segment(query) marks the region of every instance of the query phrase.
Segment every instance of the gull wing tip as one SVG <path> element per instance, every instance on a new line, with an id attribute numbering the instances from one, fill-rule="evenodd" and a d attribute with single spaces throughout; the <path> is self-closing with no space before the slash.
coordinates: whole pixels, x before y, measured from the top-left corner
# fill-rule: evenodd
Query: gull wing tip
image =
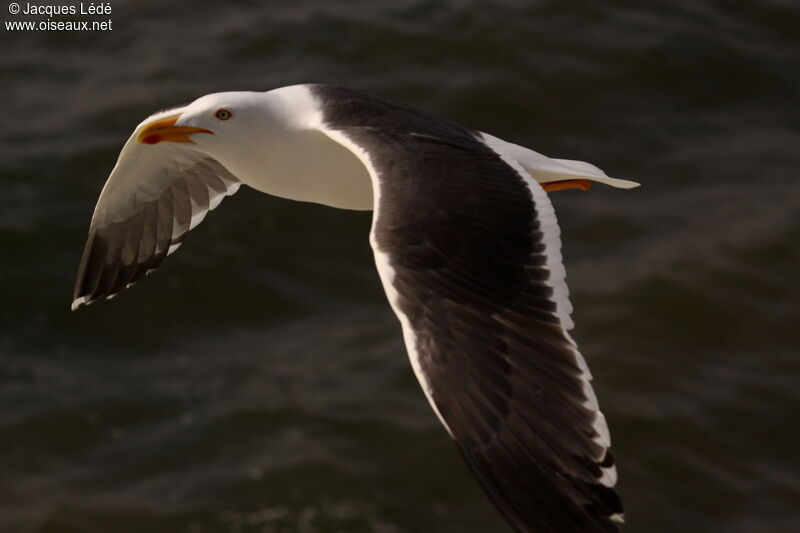
<path id="1" fill-rule="evenodd" d="M 80 296 L 82 297 L 75 298 L 72 302 L 70 307 L 71 311 L 75 311 L 82 305 L 86 305 L 86 297 L 84 296 Z"/>

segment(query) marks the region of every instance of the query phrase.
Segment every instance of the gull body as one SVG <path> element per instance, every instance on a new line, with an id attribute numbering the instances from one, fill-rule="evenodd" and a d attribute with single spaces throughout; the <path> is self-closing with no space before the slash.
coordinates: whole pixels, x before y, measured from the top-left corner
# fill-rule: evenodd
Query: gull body
<path id="1" fill-rule="evenodd" d="M 608 428 L 591 386 L 591 372 L 568 331 L 573 327 L 556 217 L 546 191 L 589 187 L 591 181 L 628 189 L 637 183 L 611 178 L 593 165 L 578 161 L 549 158 L 534 151 L 404 105 L 338 87 L 310 83 L 261 92 L 227 92 L 204 96 L 188 105 L 154 114 L 135 128 L 99 197 L 76 278 L 72 308 L 112 296 L 152 271 L 182 243 L 187 233 L 242 184 L 275 196 L 347 209 L 374 210 L 370 239 L 380 279 L 400 324 L 411 364 L 429 403 L 487 494 L 515 531 L 527 533 L 614 532 L 622 518 Z"/>

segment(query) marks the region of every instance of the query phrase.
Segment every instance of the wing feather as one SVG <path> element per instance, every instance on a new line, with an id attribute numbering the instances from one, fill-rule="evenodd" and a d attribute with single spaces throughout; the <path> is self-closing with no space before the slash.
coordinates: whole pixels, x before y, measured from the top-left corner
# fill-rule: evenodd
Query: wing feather
<path id="1" fill-rule="evenodd" d="M 199 224 L 208 212 L 216 207 L 224 197 L 235 193 L 241 183 L 225 167 L 190 143 L 163 143 L 148 145 L 136 143 L 136 130 L 124 147 L 116 165 L 102 191 L 93 215 L 88 236 L 79 265 L 73 292 L 73 309 L 101 298 L 114 296 L 123 288 L 137 282 L 158 267 L 165 257 L 176 250 L 188 232 Z M 144 123 L 166 115 L 180 113 L 180 108 L 152 116 Z"/>
<path id="2" fill-rule="evenodd" d="M 623 507 L 613 487 L 616 477 L 612 458 L 608 450 L 607 430 L 589 382 L 591 376 L 568 332 L 572 325 L 560 249 L 559 229 L 549 201 L 540 186 L 517 164 L 490 148 L 481 134 L 429 116 L 411 108 L 374 99 L 344 89 L 319 86 L 314 93 L 326 103 L 322 131 L 357 155 L 370 172 L 377 201 L 371 237 L 379 272 L 391 304 L 401 322 L 411 362 L 426 395 L 484 490 L 516 531 L 523 533 L 615 533 Z"/>

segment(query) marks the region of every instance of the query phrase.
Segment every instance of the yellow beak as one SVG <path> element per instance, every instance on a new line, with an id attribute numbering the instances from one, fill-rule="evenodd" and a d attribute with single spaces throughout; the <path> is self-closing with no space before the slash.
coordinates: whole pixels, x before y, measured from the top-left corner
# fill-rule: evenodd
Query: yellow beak
<path id="1" fill-rule="evenodd" d="M 193 142 L 189 136 L 198 133 L 206 133 L 213 134 L 213 132 L 207 129 L 184 126 L 174 126 L 180 116 L 176 116 L 151 122 L 142 127 L 137 136 L 137 141 L 141 143 L 150 144 L 155 144 L 166 141 L 173 142 Z"/>

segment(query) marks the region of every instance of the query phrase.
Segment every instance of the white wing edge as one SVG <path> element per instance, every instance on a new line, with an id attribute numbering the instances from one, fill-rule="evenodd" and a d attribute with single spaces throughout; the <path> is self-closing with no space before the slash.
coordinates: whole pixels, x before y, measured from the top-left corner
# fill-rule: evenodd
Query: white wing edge
<path id="1" fill-rule="evenodd" d="M 516 146 L 489 135 L 483 134 L 484 141 L 491 148 L 522 177 L 531 192 L 536 209 L 545 247 L 545 255 L 547 259 L 547 267 L 550 272 L 548 283 L 553 289 L 553 299 L 556 305 L 556 314 L 562 326 L 564 335 L 569 341 L 576 364 L 581 370 L 582 387 L 585 398 L 584 406 L 595 414 L 593 428 L 596 434 L 593 440 L 604 449 L 603 454 L 597 461 L 602 463 L 611 445 L 610 434 L 605 417 L 601 411 L 591 383 L 592 376 L 585 359 L 578 349 L 577 345 L 569 333 L 574 327 L 574 323 L 570 315 L 573 308 L 569 298 L 569 291 L 566 281 L 566 274 L 561 251 L 560 230 L 551 201 L 539 182 L 529 174 L 523 164 L 515 159 L 514 155 L 518 150 L 510 150 L 509 146 Z M 601 468 L 602 474 L 598 482 L 610 488 L 615 487 L 617 480 L 616 465 Z M 624 520 L 621 516 L 614 520 Z"/>

